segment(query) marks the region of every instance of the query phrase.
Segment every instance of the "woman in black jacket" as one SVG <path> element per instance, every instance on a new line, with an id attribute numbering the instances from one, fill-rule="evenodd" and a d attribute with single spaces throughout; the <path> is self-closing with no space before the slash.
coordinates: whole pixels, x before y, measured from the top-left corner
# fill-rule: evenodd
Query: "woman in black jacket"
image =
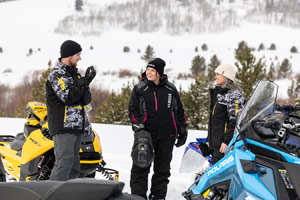
<path id="1" fill-rule="evenodd" d="M 167 184 L 169 183 L 170 169 L 170 165 L 172 157 L 173 146 L 180 147 L 185 143 L 187 136 L 187 129 L 186 118 L 182 104 L 176 88 L 172 83 L 168 82 L 167 75 L 164 74 L 165 63 L 161 58 L 157 58 L 147 64 L 146 70 L 142 75 L 142 80 L 132 89 L 129 105 L 129 116 L 132 123 L 132 128 L 135 133 L 135 137 L 148 132 L 151 139 L 152 137 L 152 144 L 154 151 L 154 173 L 152 177 L 151 192 L 149 196 L 151 200 L 165 199 L 167 191 Z M 135 164 L 134 156 L 131 172 L 131 179 L 130 181 L 131 193 L 141 196 L 147 200 L 148 180 L 148 176 L 151 165 L 151 160 L 148 166 L 142 167 Z M 176 144 L 175 143 L 176 138 L 178 138 Z"/>
<path id="2" fill-rule="evenodd" d="M 210 95 L 211 99 L 209 124 L 208 129 L 207 144 L 212 151 L 213 163 L 218 162 L 222 158 L 227 147 L 233 136 L 234 131 L 236 122 L 237 113 L 243 108 L 244 104 L 244 98 L 239 87 L 234 81 L 236 72 L 233 66 L 229 64 L 222 64 L 217 67 L 215 71 L 216 75 L 216 86 L 214 89 L 210 89 Z"/>

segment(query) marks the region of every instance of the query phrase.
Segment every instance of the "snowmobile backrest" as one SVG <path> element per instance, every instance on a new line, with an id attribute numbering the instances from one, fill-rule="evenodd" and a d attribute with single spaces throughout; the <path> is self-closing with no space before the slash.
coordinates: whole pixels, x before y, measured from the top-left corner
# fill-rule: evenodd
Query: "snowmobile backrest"
<path id="1" fill-rule="evenodd" d="M 26 139 L 24 135 L 24 133 L 18 133 L 14 139 L 10 144 L 11 149 L 13 149 L 17 151 L 21 150 Z"/>
<path id="2" fill-rule="evenodd" d="M 32 132 L 36 130 L 42 128 L 38 126 L 24 125 L 24 133 L 27 138 L 30 134 Z"/>

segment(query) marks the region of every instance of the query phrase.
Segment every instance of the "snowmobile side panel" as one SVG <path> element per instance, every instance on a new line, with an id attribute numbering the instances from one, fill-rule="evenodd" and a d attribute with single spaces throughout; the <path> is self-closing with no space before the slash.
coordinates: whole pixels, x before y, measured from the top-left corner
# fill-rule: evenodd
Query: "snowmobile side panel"
<path id="1" fill-rule="evenodd" d="M 218 183 L 227 181 L 231 181 L 229 193 L 229 200 L 232 196 L 233 199 L 243 199 L 254 194 L 260 194 L 257 196 L 263 197 L 266 199 L 276 199 L 274 195 L 261 183 L 257 183 L 257 174 L 252 174 L 244 173 L 243 168 L 241 164 L 240 159 L 252 161 L 255 159 L 255 155 L 248 151 L 243 151 L 237 149 L 227 155 L 207 171 L 201 178 L 201 182 L 195 184 L 190 188 L 193 194 L 201 194 L 203 193 L 213 186 Z M 257 191 L 257 187 L 261 188 Z"/>
<path id="2" fill-rule="evenodd" d="M 54 144 L 54 141 L 50 140 L 43 136 L 42 132 L 40 130 L 36 130 L 30 134 L 23 146 L 22 154 L 21 159 L 21 164 L 25 164 L 31 160 L 42 154 L 52 148 L 53 148 Z"/>
<path id="3" fill-rule="evenodd" d="M 280 155 L 284 158 L 286 162 L 293 163 L 299 165 L 300 165 L 300 158 L 298 158 L 289 154 L 272 147 L 269 146 L 258 142 L 250 139 L 246 139 L 246 142 L 249 144 L 255 145 L 255 146 L 266 149 L 267 150 L 269 150 L 278 154 L 279 155 Z"/>
<path id="4" fill-rule="evenodd" d="M 0 153 L 3 158 L 2 160 L 5 170 L 13 177 L 17 179 L 19 179 L 21 157 L 16 154 L 19 152 L 10 148 L 10 144 L 5 142 L 0 142 Z"/>

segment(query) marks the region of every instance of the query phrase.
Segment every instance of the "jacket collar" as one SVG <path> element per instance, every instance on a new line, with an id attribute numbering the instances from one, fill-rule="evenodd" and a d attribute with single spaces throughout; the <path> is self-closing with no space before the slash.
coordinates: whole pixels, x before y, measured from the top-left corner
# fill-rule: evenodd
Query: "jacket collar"
<path id="1" fill-rule="evenodd" d="M 66 66 L 63 62 L 62 64 L 60 57 L 57 65 L 59 68 L 63 68 L 64 69 L 68 72 L 73 75 L 78 73 L 78 68 L 76 67 L 71 67 L 67 65 Z"/>

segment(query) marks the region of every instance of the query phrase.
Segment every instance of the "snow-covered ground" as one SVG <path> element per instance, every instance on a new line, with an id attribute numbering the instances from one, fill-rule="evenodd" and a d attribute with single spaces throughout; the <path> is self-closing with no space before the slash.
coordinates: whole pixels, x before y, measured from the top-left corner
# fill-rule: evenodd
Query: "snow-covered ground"
<path id="1" fill-rule="evenodd" d="M 103 156 L 108 168 L 112 168 L 118 170 L 120 173 L 120 181 L 126 183 L 123 192 L 131 193 L 130 192 L 129 182 L 130 178 L 130 173 L 132 162 L 130 155 L 131 149 L 133 142 L 133 133 L 130 126 L 106 125 L 93 123 L 92 125 L 95 131 L 99 134 L 101 142 L 102 148 Z M 174 147 L 173 155 L 173 159 L 171 165 L 171 175 L 169 184 L 168 189 L 167 199 L 172 200 L 177 200 L 182 199 L 181 193 L 187 190 L 192 183 L 193 173 L 179 173 L 179 169 L 181 164 L 181 160 L 186 146 L 183 146 L 179 148 Z M 23 127 L 26 119 L 14 118 L 0 118 L 0 135 L 15 135 L 23 131 Z M 190 130 L 188 136 L 187 143 L 195 140 L 196 137 L 206 137 L 206 132 L 200 131 Z M 96 177 L 97 179 L 101 179 L 102 177 L 99 173 Z"/>
<path id="2" fill-rule="evenodd" d="M 243 24 L 238 28 L 233 28 L 221 33 L 183 34 L 176 36 L 171 36 L 163 32 L 142 33 L 117 30 L 112 28 L 98 36 L 73 36 L 56 34 L 55 30 L 62 19 L 75 13 L 75 0 L 23 0 L 0 3 L 0 47 L 4 50 L 0 55 L 0 71 L 1 77 L 0 82 L 10 86 L 14 86 L 22 82 L 24 75 L 30 75 L 35 70 L 46 70 L 50 59 L 54 64 L 59 56 L 59 48 L 62 42 L 68 39 L 72 39 L 80 43 L 83 48 L 82 59 L 79 63 L 79 69 L 85 70 L 88 66 L 93 65 L 97 67 L 97 76 L 91 85 L 117 91 L 123 86 L 137 77 L 130 77 L 120 78 L 116 75 L 103 75 L 108 72 L 117 73 L 123 69 L 127 69 L 138 74 L 145 68 L 146 63 L 140 59 L 144 52 L 147 45 L 151 45 L 154 49 L 156 56 L 164 59 L 167 63 L 166 69 L 171 81 L 175 81 L 177 87 L 188 88 L 192 80 L 177 80 L 178 73 L 189 73 L 192 60 L 197 54 L 206 58 L 207 65 L 211 57 L 216 54 L 223 63 L 231 63 L 235 62 L 234 52 L 239 42 L 243 40 L 256 49 L 262 42 L 267 49 L 273 42 L 276 46 L 276 51 L 265 50 L 254 53 L 258 58 L 265 57 L 268 64 L 273 61 L 275 65 L 286 57 L 292 63 L 294 74 L 300 73 L 300 55 L 290 53 L 290 47 L 295 46 L 300 50 L 300 30 L 264 24 Z M 291 84 L 291 80 L 286 79 L 278 82 L 281 86 L 279 96 L 287 97 L 287 87 Z M 89 5 L 100 6 L 115 2 L 124 2 L 129 0 L 100 1 L 86 0 L 84 2 Z M 131 48 L 129 53 L 123 53 L 124 46 Z M 202 51 L 201 47 L 205 43 L 208 47 L 208 51 Z M 28 55 L 29 49 L 33 51 L 32 55 Z M 196 46 L 200 52 L 194 52 Z M 92 45 L 93 50 L 89 49 Z"/>

